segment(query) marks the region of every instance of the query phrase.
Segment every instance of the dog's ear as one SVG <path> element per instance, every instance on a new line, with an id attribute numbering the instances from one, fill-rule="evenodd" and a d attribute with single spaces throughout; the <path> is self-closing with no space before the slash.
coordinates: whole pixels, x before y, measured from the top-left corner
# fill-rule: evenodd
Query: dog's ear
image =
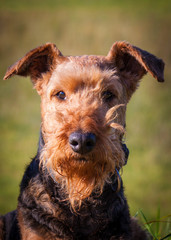
<path id="1" fill-rule="evenodd" d="M 164 80 L 164 62 L 153 55 L 137 47 L 133 46 L 128 43 L 124 42 L 117 42 L 115 43 L 114 43 L 109 52 L 107 56 L 107 60 L 111 62 L 116 68 L 122 80 L 126 86 L 128 96 L 128 100 L 130 98 L 133 93 L 136 89 L 138 85 L 139 80 L 148 72 L 150 72 L 152 76 L 158 80 L 159 82 L 163 82 Z"/>
<path id="2" fill-rule="evenodd" d="M 14 75 L 26 76 L 30 76 L 33 83 L 34 84 L 36 84 L 37 80 L 38 79 L 42 77 L 42 74 L 44 74 L 53 70 L 57 63 L 58 60 L 59 62 L 61 57 L 62 59 L 62 55 L 61 52 L 57 49 L 55 45 L 51 43 L 46 43 L 46 44 L 36 48 L 27 53 L 27 54 L 13 65 L 9 67 L 4 77 L 4 81 Z"/>

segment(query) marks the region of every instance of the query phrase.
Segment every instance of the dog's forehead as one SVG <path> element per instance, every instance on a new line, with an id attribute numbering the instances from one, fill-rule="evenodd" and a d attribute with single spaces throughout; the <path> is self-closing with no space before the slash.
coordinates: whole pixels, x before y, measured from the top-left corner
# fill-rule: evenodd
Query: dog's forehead
<path id="1" fill-rule="evenodd" d="M 56 86 L 60 87 L 58 86 L 64 87 L 71 91 L 73 91 L 78 88 L 81 87 L 99 88 L 103 88 L 107 85 L 116 84 L 118 84 L 118 77 L 116 72 L 114 68 L 112 69 L 107 65 L 105 65 L 104 57 L 92 56 L 77 56 L 75 57 L 68 57 L 67 60 L 57 65 L 53 72 L 49 82 L 50 85 L 55 87 Z"/>
<path id="2" fill-rule="evenodd" d="M 81 56 L 68 56 L 67 59 L 71 62 L 75 63 L 79 65 L 86 66 L 93 65 L 101 67 L 99 68 L 104 68 L 105 66 L 110 65 L 110 63 L 106 58 L 105 56 L 91 55 L 83 55 Z"/>

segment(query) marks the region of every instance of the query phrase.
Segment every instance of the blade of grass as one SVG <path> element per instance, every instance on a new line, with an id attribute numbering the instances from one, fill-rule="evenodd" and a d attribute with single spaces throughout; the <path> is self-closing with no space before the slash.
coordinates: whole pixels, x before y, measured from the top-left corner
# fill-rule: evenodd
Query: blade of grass
<path id="1" fill-rule="evenodd" d="M 157 211 L 156 224 L 156 231 L 157 237 L 159 237 L 160 225 L 160 206 L 159 206 Z"/>
<path id="2" fill-rule="evenodd" d="M 171 233 L 169 234 L 159 240 L 163 240 L 166 239 L 171 236 Z"/>
<path id="3" fill-rule="evenodd" d="M 165 230 L 165 233 L 169 233 L 166 237 L 170 234 L 171 234 L 171 220 L 170 222 L 171 219 L 169 215 L 168 219 Z"/>
<path id="4" fill-rule="evenodd" d="M 156 236 L 151 227 L 151 224 L 148 223 L 147 219 L 142 211 L 140 209 L 139 213 L 140 212 L 143 219 L 144 219 L 145 225 L 146 228 L 153 237 L 155 240 L 158 240 Z"/>
<path id="5" fill-rule="evenodd" d="M 134 216 L 135 218 L 139 215 L 139 211 L 137 211 Z"/>
<path id="6" fill-rule="evenodd" d="M 171 235 L 170 230 L 171 232 L 170 224 L 171 226 L 171 221 L 169 221 L 170 215 L 160 218 L 158 214 L 159 219 L 158 217 L 158 220 L 149 221 L 144 224 L 149 225 L 151 226 L 151 230 L 152 228 L 152 224 L 158 224 L 158 228 L 155 227 L 156 231 L 156 235 L 157 239 L 161 239 L 159 240 L 165 239 L 171 236 L 170 233 Z M 166 223 L 166 227 L 164 228 L 162 227 L 162 223 Z M 160 236 L 165 235 L 167 236 L 162 237 Z M 166 219 L 164 220 L 161 219 Z M 168 217 L 168 221 L 167 219 Z"/>

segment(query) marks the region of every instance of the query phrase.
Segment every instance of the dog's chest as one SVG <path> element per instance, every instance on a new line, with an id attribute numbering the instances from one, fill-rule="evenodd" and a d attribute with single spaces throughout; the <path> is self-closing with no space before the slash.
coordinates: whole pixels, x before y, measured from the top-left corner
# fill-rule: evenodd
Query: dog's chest
<path id="1" fill-rule="evenodd" d="M 81 210 L 76 214 L 72 214 L 70 219 L 68 222 L 72 229 L 78 236 L 82 235 L 83 236 L 89 236 L 93 235 L 97 232 L 105 228 L 109 221 L 109 218 L 107 213 L 107 209 L 104 208 L 104 206 L 96 206 L 92 205 L 90 206 L 86 205 L 88 206 L 83 206 Z"/>
<path id="2" fill-rule="evenodd" d="M 52 205 L 56 214 L 57 219 L 70 229 L 76 237 L 80 237 L 92 236 L 99 232 L 103 232 L 111 222 L 113 222 L 116 216 L 116 209 L 119 209 L 121 205 L 120 198 L 113 190 L 110 185 L 106 185 L 102 194 L 99 197 L 99 194 L 92 194 L 88 199 L 83 202 L 79 210 L 74 211 L 71 207 L 70 204 L 65 201 L 66 197 L 60 187 L 55 185 L 52 189 L 53 194 L 52 201 Z M 51 182 L 51 188 L 54 183 Z M 51 181 L 49 179 L 48 183 Z M 49 184 L 48 185 L 50 188 Z"/>

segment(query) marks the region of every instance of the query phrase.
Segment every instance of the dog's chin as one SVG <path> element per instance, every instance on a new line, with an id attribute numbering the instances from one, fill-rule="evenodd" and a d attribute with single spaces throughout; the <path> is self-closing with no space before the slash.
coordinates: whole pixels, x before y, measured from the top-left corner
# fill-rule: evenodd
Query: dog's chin
<path id="1" fill-rule="evenodd" d="M 108 181 L 111 175 L 111 172 L 115 172 L 115 161 L 109 161 L 108 159 L 104 160 L 104 156 L 102 154 L 97 156 L 90 154 L 84 155 L 72 154 L 67 157 L 61 156 L 61 158 L 57 157 L 53 158 L 49 163 L 49 169 L 53 179 L 60 184 L 63 190 L 66 194 L 66 197 L 69 201 L 73 209 L 81 205 L 83 201 L 87 198 L 89 198 L 93 191 L 99 194 L 102 193 L 105 182 L 109 182 Z"/>

